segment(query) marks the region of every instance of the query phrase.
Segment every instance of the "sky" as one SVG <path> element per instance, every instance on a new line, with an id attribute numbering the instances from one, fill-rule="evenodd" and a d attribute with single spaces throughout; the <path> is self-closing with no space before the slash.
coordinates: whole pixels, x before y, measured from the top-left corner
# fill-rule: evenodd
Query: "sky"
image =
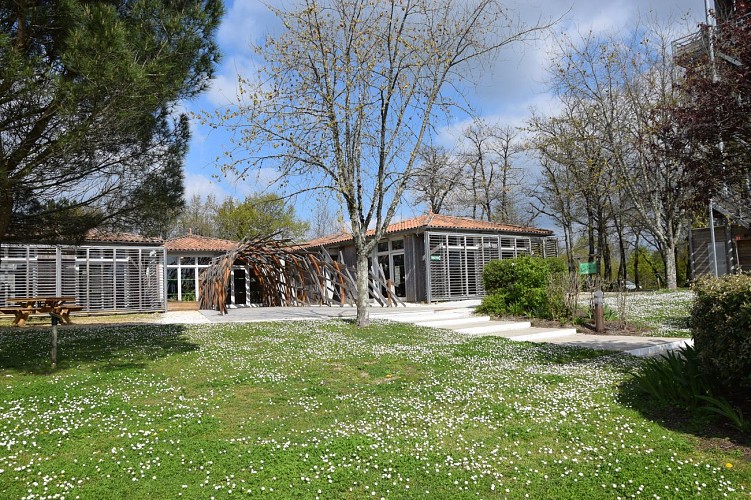
<path id="1" fill-rule="evenodd" d="M 489 121 L 519 127 L 529 118 L 533 109 L 542 114 L 554 114 L 557 107 L 555 96 L 549 91 L 546 81 L 553 39 L 549 37 L 512 46 L 501 51 L 492 68 L 484 68 L 475 84 L 468 89 L 467 99 L 478 114 Z M 704 0 L 518 0 L 504 2 L 529 23 L 552 18 L 561 18 L 552 30 L 556 36 L 566 34 L 576 38 L 577 33 L 625 33 L 641 20 L 650 19 L 673 26 L 677 33 L 689 33 L 696 30 L 697 24 L 704 19 Z M 259 41 L 265 34 L 277 32 L 282 28 L 263 2 L 256 0 L 225 0 L 225 15 L 216 37 L 223 57 L 208 90 L 198 98 L 183 104 L 186 110 L 193 113 L 212 112 L 225 106 L 235 98 L 238 74 L 254 74 L 260 63 L 251 49 L 251 43 Z M 228 196 L 239 198 L 269 189 L 269 183 L 275 176 L 269 170 L 244 180 L 223 177 L 221 154 L 229 148 L 229 136 L 226 131 L 203 125 L 196 119 L 192 119 L 192 138 L 185 164 L 186 199 L 197 193 L 202 196 L 213 194 L 220 200 Z M 457 115 L 440 129 L 438 140 L 448 145 L 467 122 L 466 117 Z M 306 218 L 315 202 L 310 196 L 299 196 L 292 200 L 299 216 Z M 426 208 L 419 206 L 403 206 L 396 219 L 420 215 Z"/>

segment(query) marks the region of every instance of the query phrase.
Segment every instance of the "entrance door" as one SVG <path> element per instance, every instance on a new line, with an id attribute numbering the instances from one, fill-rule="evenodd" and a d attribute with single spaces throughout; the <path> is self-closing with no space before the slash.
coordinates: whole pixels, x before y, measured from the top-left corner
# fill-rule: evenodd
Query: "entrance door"
<path id="1" fill-rule="evenodd" d="M 395 254 L 392 256 L 393 262 L 393 274 L 392 278 L 395 289 L 395 294 L 399 297 L 403 298 L 406 297 L 406 293 L 405 280 L 406 274 L 404 262 L 404 254 Z"/>
<path id="2" fill-rule="evenodd" d="M 245 269 L 241 268 L 235 268 L 233 272 L 234 298 L 234 305 L 247 305 L 247 291 L 246 287 L 247 283 L 247 278 Z"/>
<path id="3" fill-rule="evenodd" d="M 389 255 L 379 255 L 378 258 L 378 263 L 381 268 L 383 275 L 387 280 L 391 278 L 390 270 Z M 384 297 L 388 296 L 388 292 L 385 286 L 382 286 L 382 292 L 381 292 Z"/>

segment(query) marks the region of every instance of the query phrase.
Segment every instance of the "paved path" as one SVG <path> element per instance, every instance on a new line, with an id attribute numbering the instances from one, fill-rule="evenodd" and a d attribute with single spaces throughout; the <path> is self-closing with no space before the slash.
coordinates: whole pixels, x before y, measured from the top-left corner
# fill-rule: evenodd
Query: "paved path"
<path id="1" fill-rule="evenodd" d="M 692 340 L 668 337 L 649 337 L 581 334 L 573 328 L 534 328 L 526 321 L 493 321 L 487 316 L 476 316 L 473 311 L 480 301 L 462 301 L 429 305 L 411 305 L 407 307 L 389 308 L 371 307 L 371 319 L 384 319 L 423 326 L 449 329 L 470 336 L 499 336 L 518 341 L 543 342 L 596 349 L 619 351 L 638 356 L 651 356 L 681 347 Z M 161 323 L 223 323 L 307 320 L 314 319 L 350 318 L 356 317 L 356 309 L 351 306 L 337 307 L 265 307 L 232 309 L 225 315 L 209 310 L 168 312 L 162 317 Z"/>

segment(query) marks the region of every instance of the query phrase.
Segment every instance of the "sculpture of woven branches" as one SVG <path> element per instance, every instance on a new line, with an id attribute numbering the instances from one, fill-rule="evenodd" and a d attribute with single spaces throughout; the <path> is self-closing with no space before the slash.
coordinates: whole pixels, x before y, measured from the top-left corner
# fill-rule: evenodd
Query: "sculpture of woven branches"
<path id="1" fill-rule="evenodd" d="M 335 261 L 325 252 L 321 253 L 304 250 L 290 245 L 288 241 L 273 240 L 273 235 L 244 241 L 239 244 L 237 248 L 220 257 L 214 259 L 211 266 L 200 277 L 201 297 L 201 309 L 215 309 L 226 314 L 227 295 L 234 266 L 246 266 L 259 282 L 261 293 L 261 304 L 267 306 L 283 306 L 353 304 L 356 286 L 352 273 L 344 266 Z"/>

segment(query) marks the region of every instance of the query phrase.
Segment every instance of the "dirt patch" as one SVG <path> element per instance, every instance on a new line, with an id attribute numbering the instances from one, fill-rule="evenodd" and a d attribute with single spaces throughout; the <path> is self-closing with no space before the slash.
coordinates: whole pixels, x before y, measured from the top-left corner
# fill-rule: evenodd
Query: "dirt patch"
<path id="1" fill-rule="evenodd" d="M 594 323 L 580 323 L 575 325 L 571 323 L 563 323 L 555 320 L 537 319 L 531 319 L 532 327 L 547 328 L 576 328 L 578 332 L 585 334 L 612 335 L 615 336 L 647 336 L 652 329 L 646 327 L 629 324 L 623 325 L 616 321 L 605 321 L 605 331 L 601 334 L 597 334 Z M 526 318 L 500 318 L 503 320 L 513 320 L 520 321 Z"/>

